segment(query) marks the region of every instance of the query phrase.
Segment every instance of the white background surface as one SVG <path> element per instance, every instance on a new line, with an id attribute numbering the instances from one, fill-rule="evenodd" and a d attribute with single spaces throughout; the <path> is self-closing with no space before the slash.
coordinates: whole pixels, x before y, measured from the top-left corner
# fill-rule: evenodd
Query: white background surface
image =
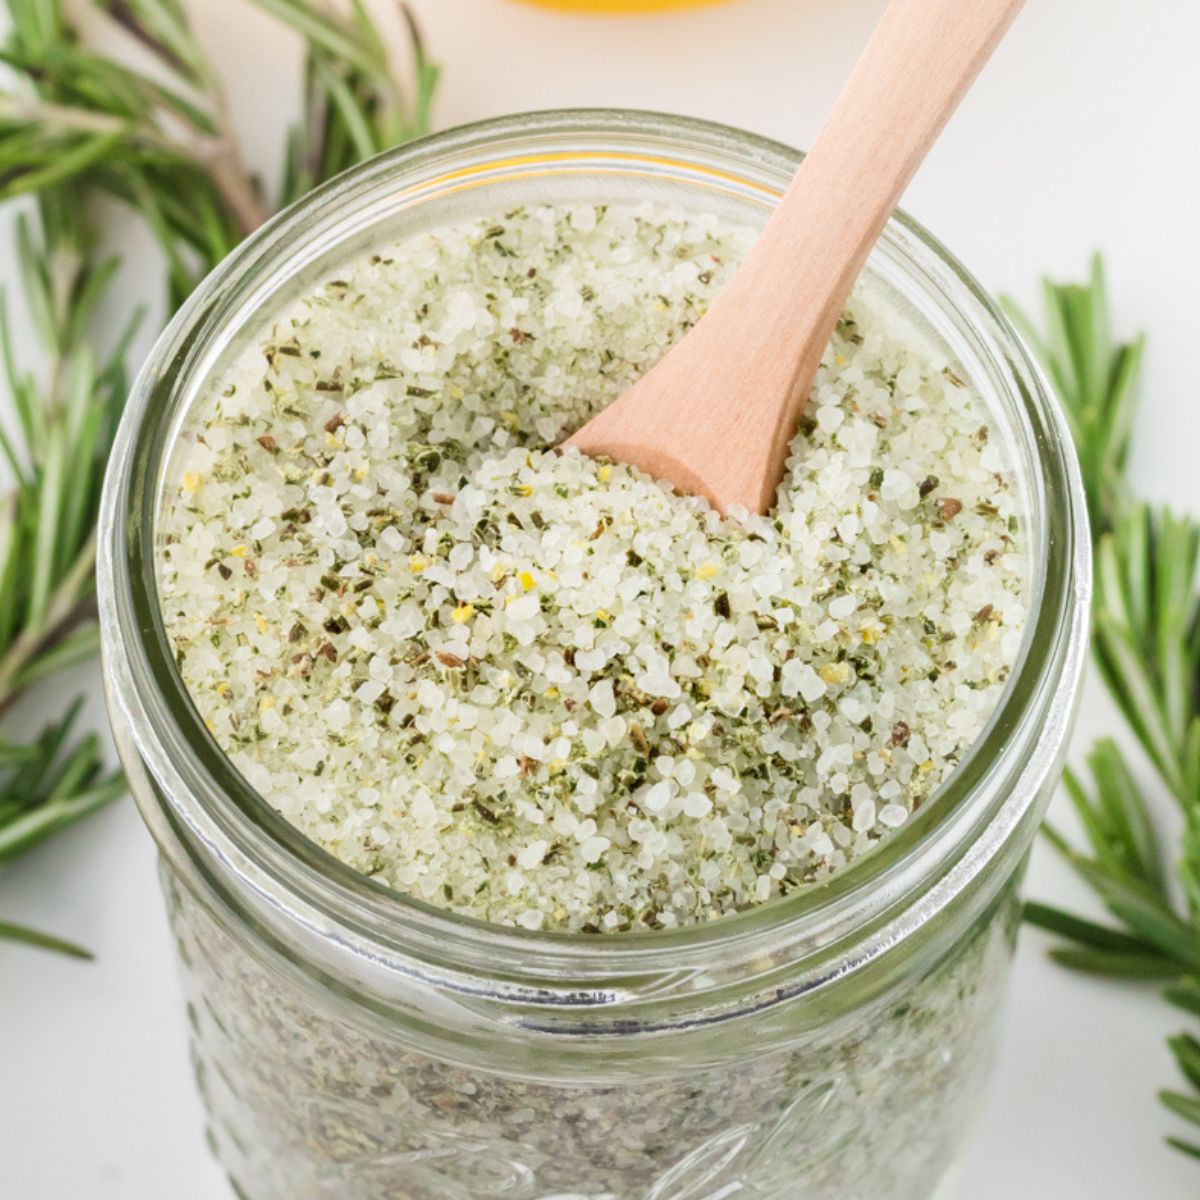
<path id="1" fill-rule="evenodd" d="M 1142 492 L 1197 510 L 1195 450 L 1200 438 L 1195 366 L 1200 156 L 1194 141 L 1200 110 L 1200 6 L 1193 0 L 1030 0 L 1027 10 L 912 187 L 906 203 L 989 286 L 1032 301 L 1039 273 L 1079 274 L 1094 247 L 1107 255 L 1120 329 L 1150 328 L 1144 414 L 1133 473 Z M 190 1085 L 181 1009 L 149 840 L 125 801 L 6 869 L 0 877 L 0 913 L 80 940 L 98 952 L 92 966 L 0 945 L 0 1197 L 9 1200 L 225 1200 L 229 1196 L 203 1145 L 200 1113 Z M 415 0 L 433 53 L 446 67 L 437 116 L 442 126 L 518 109 L 590 104 L 659 108 L 720 119 L 802 145 L 810 141 L 884 0 L 752 0 L 693 14 L 635 20 L 571 18 L 499 0 Z M 1200 1168 L 1161 1146 L 1172 1122 L 1153 1102 L 1154 1088 L 1176 1082 L 1162 1038 L 1180 1023 L 1152 994 L 1068 976 L 1045 961 L 1043 938 L 1027 933 L 1018 955 L 997 1078 L 958 1193 L 962 1200 L 1185 1200 L 1200 1192 Z M 230 74 L 252 157 L 274 179 L 281 122 L 292 110 L 295 48 L 243 0 L 192 0 L 207 40 Z M 1067 903 L 1086 899 L 1044 847 L 1036 852 L 1028 892 Z M 1116 728 L 1112 711 L 1092 685 L 1075 743 L 1078 756 L 1095 735 Z M 14 276 L 6 238 L 0 260 L 5 283 Z M 57 684 L 56 707 L 76 681 Z M 128 288 L 140 287 L 136 258 Z"/>

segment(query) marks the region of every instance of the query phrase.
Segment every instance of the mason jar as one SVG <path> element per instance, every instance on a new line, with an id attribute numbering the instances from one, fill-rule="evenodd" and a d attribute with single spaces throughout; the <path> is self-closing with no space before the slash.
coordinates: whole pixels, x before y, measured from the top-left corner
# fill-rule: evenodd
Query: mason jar
<path id="1" fill-rule="evenodd" d="M 167 459 L 188 410 L 216 374 L 277 311 L 345 259 L 435 225 L 533 203 L 660 201 L 761 225 L 800 161 L 799 152 L 741 131 L 679 118 L 614 110 L 513 116 L 441 134 L 382 156 L 324 186 L 250 239 L 203 283 L 161 338 L 134 387 L 112 458 L 100 528 L 99 596 L 110 713 L 132 791 L 160 849 L 162 881 L 184 975 L 195 1075 L 207 1109 L 209 1140 L 240 1198 L 260 1200 L 928 1200 L 958 1155 L 986 1075 L 1018 922 L 1018 886 L 1031 841 L 1057 778 L 1084 664 L 1090 573 L 1085 507 L 1063 418 L 1011 326 L 963 268 L 914 221 L 897 214 L 867 264 L 872 283 L 973 382 L 1012 461 L 1023 495 L 1030 616 L 1018 662 L 983 736 L 933 799 L 880 847 L 825 882 L 747 912 L 676 930 L 602 936 L 536 932 L 487 924 L 419 903 L 360 876 L 304 838 L 248 787 L 215 743 L 181 682 L 159 611 L 154 570 L 155 526 Z"/>

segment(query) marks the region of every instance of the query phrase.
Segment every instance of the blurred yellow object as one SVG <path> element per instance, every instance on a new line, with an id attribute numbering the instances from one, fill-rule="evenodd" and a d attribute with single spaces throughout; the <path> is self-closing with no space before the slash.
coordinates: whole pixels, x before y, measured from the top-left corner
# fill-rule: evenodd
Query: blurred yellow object
<path id="1" fill-rule="evenodd" d="M 678 9 L 703 7 L 726 2 L 726 0 L 524 0 L 524 2 L 561 10 L 595 13 L 644 13 Z"/>

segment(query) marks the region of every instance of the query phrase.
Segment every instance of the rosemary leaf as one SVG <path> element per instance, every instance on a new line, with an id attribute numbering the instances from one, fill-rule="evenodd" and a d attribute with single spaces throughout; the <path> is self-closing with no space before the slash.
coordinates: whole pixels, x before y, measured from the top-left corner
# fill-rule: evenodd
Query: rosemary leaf
<path id="1" fill-rule="evenodd" d="M 1168 1039 L 1168 1043 L 1182 1071 L 1195 1088 L 1200 1089 L 1200 1042 L 1190 1035 L 1182 1034 Z"/>
<path id="2" fill-rule="evenodd" d="M 1150 955 L 1161 957 L 1153 947 L 1143 940 L 1117 929 L 1090 921 L 1038 902 L 1027 902 L 1024 907 L 1024 920 L 1031 925 L 1062 936 L 1088 947 L 1111 953 Z M 1163 962 L 1172 967 L 1174 972 L 1178 973 L 1178 965 L 1164 958 Z"/>
<path id="3" fill-rule="evenodd" d="M 1175 1113 L 1196 1125 L 1200 1126 L 1200 1099 L 1179 1092 L 1167 1090 L 1159 1091 L 1159 1097 L 1163 1104 Z"/>
<path id="4" fill-rule="evenodd" d="M 1190 976 L 1182 979 L 1164 990 L 1164 996 L 1173 1005 L 1200 1017 L 1200 978 Z"/>
<path id="5" fill-rule="evenodd" d="M 1200 1160 L 1200 1146 L 1194 1143 L 1190 1143 L 1178 1138 L 1172 1136 L 1165 1139 L 1167 1144 L 1174 1149 L 1180 1152 Z"/>
<path id="6" fill-rule="evenodd" d="M 0 921 L 0 940 L 7 940 L 81 959 L 90 959 L 94 956 L 87 949 L 69 941 L 26 927 Z"/>
<path id="7" fill-rule="evenodd" d="M 1179 969 L 1177 964 L 1154 953 L 1107 951 L 1083 947 L 1056 946 L 1051 949 L 1050 956 L 1059 965 L 1082 972 L 1118 979 L 1152 981 L 1175 978 Z"/>

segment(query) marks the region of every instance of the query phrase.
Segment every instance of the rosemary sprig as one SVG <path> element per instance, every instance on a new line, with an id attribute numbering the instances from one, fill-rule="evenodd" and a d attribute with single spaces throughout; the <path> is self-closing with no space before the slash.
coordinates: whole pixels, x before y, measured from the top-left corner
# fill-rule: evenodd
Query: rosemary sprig
<path id="1" fill-rule="evenodd" d="M 1130 496 L 1125 473 L 1143 339 L 1122 345 L 1113 341 L 1102 267 L 1097 259 L 1086 285 L 1045 283 L 1045 334 L 1013 309 L 1063 400 L 1080 456 L 1097 551 L 1093 646 L 1097 667 L 1125 720 L 1184 817 L 1184 833 L 1170 865 L 1165 865 L 1151 809 L 1122 752 L 1110 738 L 1098 741 L 1086 760 L 1090 781 L 1068 770 L 1065 785 L 1084 832 L 1085 848 L 1078 848 L 1052 826 L 1045 827 L 1049 840 L 1096 894 L 1116 923 L 1098 923 L 1040 903 L 1027 904 L 1025 919 L 1063 939 L 1050 953 L 1062 965 L 1108 977 L 1165 982 L 1165 999 L 1194 1018 L 1200 1014 L 1200 523 L 1138 502 Z M 1163 1090 L 1159 1098 L 1174 1113 L 1200 1130 L 1200 1041 L 1188 1032 L 1168 1040 L 1189 1091 Z M 1200 1143 L 1172 1136 L 1167 1142 L 1177 1149 L 1200 1158 Z"/>
<path id="2" fill-rule="evenodd" d="M 106 13 L 155 59 L 155 78 L 86 47 L 65 16 L 62 0 L 8 0 L 13 31 L 1 57 L 17 72 L 19 86 L 0 95 L 0 199 L 72 182 L 86 195 L 109 194 L 133 205 L 157 236 L 169 267 L 172 304 L 180 302 L 197 281 L 268 215 L 256 182 L 243 167 L 219 79 L 190 32 L 178 0 L 96 0 L 94 17 Z"/>
<path id="3" fill-rule="evenodd" d="M 99 360 L 90 335 L 94 318 L 117 264 L 95 258 L 76 192 L 56 189 L 42 195 L 38 209 L 40 237 L 26 218 L 18 223 L 17 245 L 23 294 L 49 367 L 41 381 L 20 367 L 10 333 L 7 306 L 0 294 L 0 344 L 4 374 L 13 402 L 17 427 L 0 430 L 0 446 L 15 482 L 0 519 L 0 713 L 6 712 L 30 686 L 58 670 L 91 657 L 98 645 L 91 598 L 95 550 L 94 530 L 105 463 L 128 384 L 123 356 L 142 314 L 135 311 L 115 349 Z"/>
<path id="4" fill-rule="evenodd" d="M 269 215 L 272 205 L 242 159 L 220 79 L 193 35 L 180 0 L 92 0 L 92 16 L 115 24 L 151 62 L 144 71 L 89 48 L 68 19 L 63 0 L 7 0 L 12 30 L 0 53 L 15 82 L 0 94 L 0 200 L 32 194 L 34 211 L 17 225 L 21 296 L 37 331 L 44 368 L 34 375 L 19 362 L 0 292 L 0 365 L 12 399 L 14 420 L 0 426 L 0 449 L 14 484 L 0 504 L 0 718 L 24 698 L 33 685 L 94 655 L 98 641 L 93 611 L 95 524 L 105 464 L 127 388 L 125 353 L 142 314 L 134 311 L 115 347 L 102 354 L 95 348 L 94 317 L 114 302 L 109 287 L 117 266 L 85 218 L 97 195 L 126 202 L 154 235 L 164 255 L 169 309 L 176 307 L 210 269 Z M 427 59 L 412 15 L 404 8 L 413 54 L 411 97 L 389 62 L 381 34 L 359 0 L 337 8 L 318 0 L 254 0 L 306 40 L 305 117 L 289 135 L 287 165 L 278 200 L 282 205 L 371 154 L 427 131 L 437 70 Z M 95 735 L 72 741 L 77 703 L 30 744 L 0 743 L 0 864 L 121 794 L 120 775 L 105 774 Z M 87 953 L 58 938 L 0 922 L 0 937 L 69 953 Z"/>
<path id="5" fill-rule="evenodd" d="M 177 304 L 243 238 L 266 219 L 271 209 L 259 181 L 245 167 L 220 79 L 193 36 L 179 0 L 94 0 L 95 5 L 155 59 L 153 77 L 86 47 L 64 18 L 61 0 L 8 0 L 14 31 L 0 57 L 33 86 L 0 94 L 0 199 L 73 181 L 92 192 L 112 195 L 132 205 L 156 235 L 168 263 L 172 304 Z M 346 13 L 315 0 L 253 0 L 307 39 L 305 116 L 289 141 L 288 164 L 279 201 L 286 204 L 360 160 L 427 131 L 438 70 L 427 60 L 413 16 L 403 7 L 413 52 L 412 99 L 392 68 L 381 34 L 360 0 L 351 0 Z"/>
<path id="6" fill-rule="evenodd" d="M 285 205 L 302 196 L 316 184 L 389 147 L 424 135 L 430 128 L 432 99 L 438 82 L 438 68 L 427 58 L 421 35 L 409 8 L 402 7 L 412 53 L 411 102 L 389 68 L 387 51 L 360 0 L 354 0 L 349 18 L 337 24 L 297 0 L 254 0 L 309 37 L 309 51 L 305 73 L 305 101 L 302 118 L 290 135 L 280 200 Z"/>
<path id="7" fill-rule="evenodd" d="M 1007 310 L 1038 355 L 1062 402 L 1081 464 L 1093 535 L 1097 540 L 1110 530 L 1129 497 L 1125 473 L 1136 401 L 1137 383 L 1145 348 L 1142 335 L 1127 343 L 1114 342 L 1102 259 L 1095 256 L 1088 281 L 1078 284 L 1043 280 L 1044 332 L 1013 303 L 1006 303 Z"/>
<path id="8" fill-rule="evenodd" d="M 9 330 L 7 305 L 0 294 L 0 358 L 13 404 L 14 420 L 0 428 L 0 446 L 14 482 L 0 513 L 0 715 L 9 711 L 37 682 L 93 656 L 99 644 L 93 608 L 94 529 L 105 462 L 127 388 L 123 354 L 141 314 L 133 313 L 115 349 L 100 359 L 90 337 L 93 320 L 117 264 L 97 258 L 77 192 L 69 185 L 48 190 L 39 197 L 34 219 L 18 222 L 17 245 L 23 298 L 33 320 L 47 368 L 40 379 L 20 366 Z M 118 774 L 105 774 L 95 734 L 73 743 L 71 735 L 79 703 L 29 744 L 0 741 L 0 864 L 117 797 L 125 785 Z M 77 947 L 29 930 L 2 923 L 0 936 L 70 953 L 82 953 Z"/>
<path id="9" fill-rule="evenodd" d="M 76 740 L 71 737 L 81 701 L 75 700 L 61 718 L 47 726 L 33 742 L 15 744 L 0 740 L 0 865 L 104 806 L 123 792 L 125 784 L 120 772 L 104 770 L 99 739 L 94 732 Z M 0 921 L 0 940 L 11 940 L 81 958 L 91 957 L 88 951 L 72 943 L 30 928 Z"/>
<path id="10" fill-rule="evenodd" d="M 99 738 L 94 732 L 73 743 L 71 734 L 81 703 L 76 699 L 62 718 L 48 725 L 34 742 L 20 745 L 0 744 L 0 773 L 4 773 L 0 794 L 0 864 L 22 853 L 118 796 L 125 786 L 119 772 L 105 773 L 101 763 Z"/>

